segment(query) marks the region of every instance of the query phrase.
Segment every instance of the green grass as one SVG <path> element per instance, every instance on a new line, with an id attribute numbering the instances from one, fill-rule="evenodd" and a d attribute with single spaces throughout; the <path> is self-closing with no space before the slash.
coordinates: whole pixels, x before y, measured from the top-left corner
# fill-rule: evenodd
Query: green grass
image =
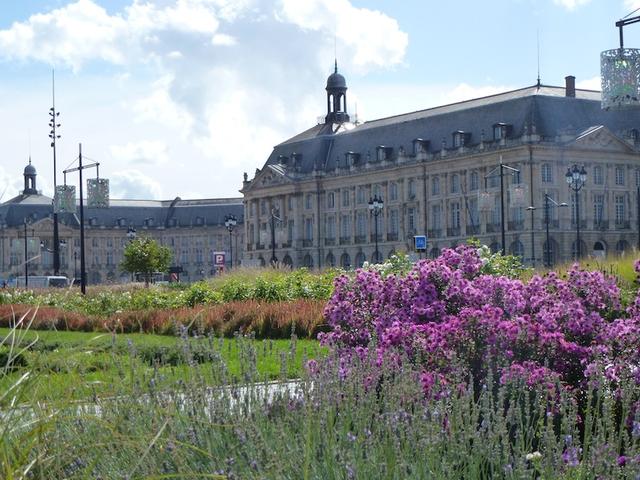
<path id="1" fill-rule="evenodd" d="M 319 357 L 327 352 L 314 340 L 258 340 L 240 337 L 229 339 L 211 337 L 181 338 L 147 334 L 103 334 L 79 332 L 39 331 L 23 331 L 17 347 L 25 348 L 8 375 L 0 378 L 0 391 L 4 391 L 28 369 L 32 377 L 30 400 L 44 400 L 67 397 L 77 400 L 95 396 L 117 395 L 125 388 L 139 388 L 153 380 L 156 388 L 166 389 L 197 379 L 201 384 L 214 385 L 230 382 L 240 382 L 249 374 L 246 370 L 251 361 L 250 356 L 255 357 L 255 370 L 252 377 L 264 380 L 299 377 L 304 359 Z M 10 336 L 11 329 L 0 328 L 0 339 Z M 5 402 L 14 400 L 8 397 Z"/>

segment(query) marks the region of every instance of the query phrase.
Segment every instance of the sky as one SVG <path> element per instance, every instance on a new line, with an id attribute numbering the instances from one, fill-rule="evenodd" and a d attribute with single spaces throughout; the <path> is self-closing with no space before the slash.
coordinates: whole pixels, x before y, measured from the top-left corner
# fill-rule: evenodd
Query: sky
<path id="1" fill-rule="evenodd" d="M 57 151 L 57 181 L 63 183 L 62 169 L 75 165 L 80 142 L 86 160 L 100 162 L 100 175 L 110 180 L 112 198 L 160 199 L 238 197 L 244 171 L 252 178 L 256 168 L 261 168 L 275 145 L 314 125 L 326 112 L 325 83 L 335 60 L 348 85 L 348 111 L 362 121 L 436 106 L 535 84 L 539 68 L 542 84 L 563 85 L 565 75 L 575 75 L 578 88 L 599 89 L 599 52 L 619 46 L 615 21 L 640 7 L 640 0 L 459 0 L 455 2 L 419 0 L 0 0 L 0 194 L 5 202 L 23 188 L 22 171 L 30 155 L 38 173 L 38 186 L 47 196 L 53 193 L 53 157 L 49 142 L 48 111 L 52 103 L 52 69 L 55 73 L 56 110 L 60 111 Z M 625 28 L 625 47 L 640 47 L 640 23 Z M 67 183 L 77 184 L 77 174 L 69 174 Z"/>

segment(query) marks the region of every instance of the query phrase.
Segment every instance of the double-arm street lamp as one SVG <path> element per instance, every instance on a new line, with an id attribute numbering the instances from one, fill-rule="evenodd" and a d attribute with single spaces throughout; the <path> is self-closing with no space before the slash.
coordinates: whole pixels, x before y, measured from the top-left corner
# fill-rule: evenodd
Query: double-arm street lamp
<path id="1" fill-rule="evenodd" d="M 57 249 L 55 246 L 55 240 L 54 243 L 54 248 L 52 249 L 47 248 L 47 245 L 45 241 L 40 241 L 40 247 L 41 251 L 45 251 L 54 255 L 54 274 L 58 275 L 58 273 L 55 268 L 55 254 L 59 255 L 60 251 L 60 249 L 66 246 L 66 242 L 63 238 L 62 240 L 59 240 L 57 244 Z M 59 267 L 60 263 L 58 263 Z"/>
<path id="2" fill-rule="evenodd" d="M 582 167 L 578 167 L 575 163 L 571 168 L 568 169 L 565 176 L 568 186 L 575 194 L 575 209 L 576 231 L 576 251 L 575 260 L 578 261 L 581 257 L 580 226 L 579 203 L 579 192 L 584 186 L 586 182 L 586 171 L 584 165 Z"/>
<path id="3" fill-rule="evenodd" d="M 53 173 L 54 195 L 57 187 L 56 144 L 60 136 L 56 130 L 61 127 L 58 119 L 60 112 L 55 110 L 55 79 L 53 71 L 52 74 L 52 106 L 49 110 L 49 126 L 50 128 L 49 137 L 51 141 L 50 145 L 53 152 Z M 51 253 L 53 254 L 53 267 L 55 276 L 59 274 L 60 264 L 60 251 L 58 214 L 54 204 L 53 215 L 53 248 Z"/>
<path id="4" fill-rule="evenodd" d="M 230 268 L 234 267 L 233 266 L 233 256 L 232 237 L 232 233 L 234 229 L 237 225 L 237 218 L 233 215 L 225 215 L 225 226 L 229 233 L 229 238 L 230 260 Z"/>
<path id="5" fill-rule="evenodd" d="M 278 262 L 275 252 L 276 246 L 275 223 L 277 221 L 282 221 L 279 215 L 279 211 L 275 208 L 272 208 L 270 216 L 271 239 L 272 253 L 271 260 L 271 264 L 274 268 Z"/>
<path id="6" fill-rule="evenodd" d="M 552 267 L 551 254 L 551 249 L 549 229 L 550 219 L 550 209 L 553 207 L 568 207 L 567 203 L 563 202 L 562 203 L 558 203 L 546 193 L 544 195 L 544 218 L 546 233 L 546 248 L 544 252 L 544 261 L 546 267 Z M 530 210 L 534 210 L 537 208 L 532 206 L 527 208 Z"/>
<path id="7" fill-rule="evenodd" d="M 383 198 L 376 195 L 369 201 L 369 209 L 371 213 L 374 217 L 375 231 L 375 263 L 379 263 L 378 237 L 378 217 L 382 211 L 384 206 Z"/>
<path id="8" fill-rule="evenodd" d="M 486 188 L 486 183 L 488 178 L 498 176 L 500 177 L 500 204 L 501 226 L 501 251 L 503 256 L 506 255 L 506 243 L 505 220 L 504 195 L 504 172 L 505 168 L 512 175 L 521 173 L 519 170 L 508 165 L 502 163 L 502 157 L 501 155 L 499 165 L 488 173 L 484 178 L 485 180 L 485 190 Z M 494 173 L 499 169 L 499 173 Z"/>

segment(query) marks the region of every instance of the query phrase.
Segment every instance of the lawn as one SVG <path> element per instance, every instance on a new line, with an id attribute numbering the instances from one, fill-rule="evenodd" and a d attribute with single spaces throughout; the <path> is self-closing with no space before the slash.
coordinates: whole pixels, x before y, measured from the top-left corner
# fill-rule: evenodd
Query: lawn
<path id="1" fill-rule="evenodd" d="M 82 399 L 93 396 L 111 396 L 133 391 L 150 382 L 160 389 L 174 389 L 194 379 L 206 385 L 214 385 L 252 380 L 262 381 L 298 377 L 304 360 L 322 355 L 326 350 L 313 340 L 299 339 L 256 340 L 250 337 L 220 338 L 209 336 L 174 337 L 148 334 L 117 334 L 84 332 L 38 331 L 32 330 L 20 331 L 13 337 L 10 329 L 0 327 L 0 340 L 6 338 L 4 347 L 0 347 L 0 363 L 5 364 L 10 344 L 14 343 L 14 353 L 20 352 L 13 360 L 9 374 L 0 378 L 0 391 L 5 391 L 26 371 L 30 371 L 29 401 L 63 398 Z M 3 402 L 27 400 L 8 396 Z"/>

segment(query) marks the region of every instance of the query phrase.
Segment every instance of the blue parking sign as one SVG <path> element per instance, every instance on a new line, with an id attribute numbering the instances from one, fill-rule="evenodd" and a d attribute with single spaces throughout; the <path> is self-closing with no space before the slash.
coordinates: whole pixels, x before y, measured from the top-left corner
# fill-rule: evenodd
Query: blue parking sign
<path id="1" fill-rule="evenodd" d="M 420 235 L 418 236 L 414 236 L 414 240 L 415 248 L 416 251 L 426 251 L 427 247 L 427 237 L 424 235 Z"/>

